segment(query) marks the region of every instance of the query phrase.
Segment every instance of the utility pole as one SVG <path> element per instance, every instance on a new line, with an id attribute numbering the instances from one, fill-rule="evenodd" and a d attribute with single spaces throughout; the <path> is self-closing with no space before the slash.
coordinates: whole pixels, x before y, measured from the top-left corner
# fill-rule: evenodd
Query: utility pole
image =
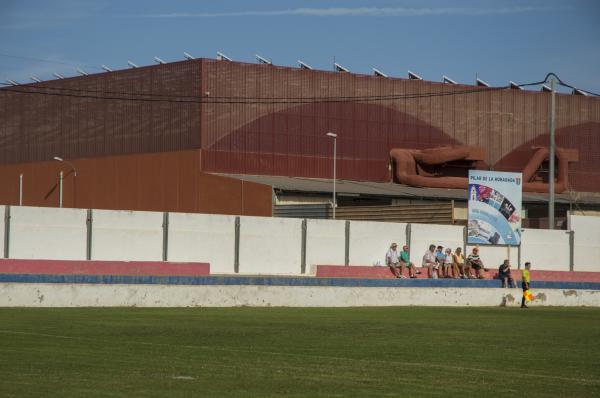
<path id="1" fill-rule="evenodd" d="M 550 121 L 549 166 L 549 204 L 548 211 L 549 229 L 555 229 L 555 224 L 554 218 L 555 216 L 555 203 L 554 199 L 555 187 L 555 93 L 556 81 L 553 76 L 550 81 L 551 85 L 551 98 Z"/>
<path id="2" fill-rule="evenodd" d="M 336 207 L 337 207 L 336 198 L 336 150 L 337 134 L 332 132 L 329 132 L 325 135 L 333 139 L 333 190 L 332 213 L 332 219 L 335 219 Z"/>

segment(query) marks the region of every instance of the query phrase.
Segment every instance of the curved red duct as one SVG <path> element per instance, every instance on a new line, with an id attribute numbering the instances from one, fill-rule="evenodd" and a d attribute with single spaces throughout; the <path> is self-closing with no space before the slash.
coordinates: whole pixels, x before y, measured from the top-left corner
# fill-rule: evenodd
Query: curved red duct
<path id="1" fill-rule="evenodd" d="M 425 171 L 420 165 L 439 165 L 460 160 L 481 160 L 483 152 L 481 148 L 475 148 L 467 146 L 445 146 L 447 147 L 430 148 L 422 150 L 410 149 L 394 149 L 390 150 L 390 157 L 395 161 L 395 177 L 400 183 L 412 186 L 436 188 L 461 189 L 468 189 L 468 178 L 464 177 L 442 176 L 436 176 Z M 543 147 L 537 149 L 522 171 L 523 175 L 523 191 L 544 193 L 548 192 L 548 183 L 531 181 L 542 164 L 548 157 L 548 148 Z M 569 162 L 578 161 L 578 154 L 576 150 L 563 148 L 556 148 L 558 177 L 555 186 L 555 193 L 564 192 L 568 187 L 568 172 Z"/>

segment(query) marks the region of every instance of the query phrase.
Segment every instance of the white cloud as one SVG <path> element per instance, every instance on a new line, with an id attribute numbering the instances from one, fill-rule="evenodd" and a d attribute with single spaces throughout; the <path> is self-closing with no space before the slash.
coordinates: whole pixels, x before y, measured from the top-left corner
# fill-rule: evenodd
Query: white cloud
<path id="1" fill-rule="evenodd" d="M 280 10 L 250 11 L 222 12 L 209 13 L 205 12 L 196 13 L 192 12 L 184 12 L 161 14 L 144 14 L 135 16 L 141 18 L 207 18 L 230 17 L 259 16 L 259 17 L 280 16 L 306 16 L 329 17 L 341 17 L 345 16 L 358 17 L 399 17 L 422 16 L 451 15 L 460 16 L 472 16 L 495 15 L 525 13 L 529 12 L 546 10 L 548 9 L 543 7 L 521 6 L 514 7 L 494 8 L 415 8 L 393 7 L 367 7 L 347 8 L 343 7 L 329 8 L 300 8 Z"/>

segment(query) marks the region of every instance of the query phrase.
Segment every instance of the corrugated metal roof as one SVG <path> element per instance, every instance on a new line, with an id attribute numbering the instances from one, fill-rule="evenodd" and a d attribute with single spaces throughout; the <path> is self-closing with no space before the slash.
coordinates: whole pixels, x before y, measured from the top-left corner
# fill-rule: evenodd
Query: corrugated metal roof
<path id="1" fill-rule="evenodd" d="M 340 195 L 353 194 L 399 198 L 424 199 L 467 200 L 467 190 L 455 189 L 423 188 L 414 187 L 393 183 L 384 183 L 360 181 L 336 180 L 336 190 Z M 331 193 L 333 189 L 332 179 L 276 176 L 232 174 L 212 173 L 214 174 L 272 186 L 275 189 L 292 192 L 321 193 Z M 588 204 L 600 204 L 600 193 L 577 193 L 576 197 L 572 197 L 567 193 L 554 195 L 556 203 L 567 203 L 574 202 Z M 534 193 L 523 193 L 523 201 L 527 203 L 547 203 L 547 195 Z"/>

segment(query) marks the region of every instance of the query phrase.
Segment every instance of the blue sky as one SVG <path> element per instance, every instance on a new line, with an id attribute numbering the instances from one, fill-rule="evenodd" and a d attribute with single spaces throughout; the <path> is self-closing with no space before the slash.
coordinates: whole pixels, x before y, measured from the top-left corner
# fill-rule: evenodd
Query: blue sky
<path id="1" fill-rule="evenodd" d="M 415 71 L 427 80 L 439 81 L 444 74 L 462 83 L 473 84 L 476 75 L 496 86 L 505 85 L 509 79 L 521 83 L 541 80 L 548 71 L 556 72 L 564 81 L 584 89 L 600 93 L 600 2 L 592 0 L 558 1 L 527 0 L 519 1 L 447 1 L 351 0 L 307 1 L 241 0 L 95 1 L 59 0 L 52 1 L 0 0 L 0 82 L 10 78 L 25 83 L 31 74 L 50 80 L 53 72 L 74 76 L 77 65 L 88 72 L 100 72 L 100 65 L 105 64 L 114 69 L 126 68 L 128 59 L 139 65 L 152 64 L 154 55 L 167 61 L 182 60 L 184 50 L 197 57 L 214 58 L 218 50 L 236 60 L 253 62 L 256 53 L 271 59 L 276 65 L 296 66 L 299 58 L 316 68 L 331 70 L 334 59 L 354 72 L 370 73 L 373 66 L 392 76 L 406 77 L 407 70 Z M 56 61 L 50 62 L 12 57 L 7 55 Z"/>

